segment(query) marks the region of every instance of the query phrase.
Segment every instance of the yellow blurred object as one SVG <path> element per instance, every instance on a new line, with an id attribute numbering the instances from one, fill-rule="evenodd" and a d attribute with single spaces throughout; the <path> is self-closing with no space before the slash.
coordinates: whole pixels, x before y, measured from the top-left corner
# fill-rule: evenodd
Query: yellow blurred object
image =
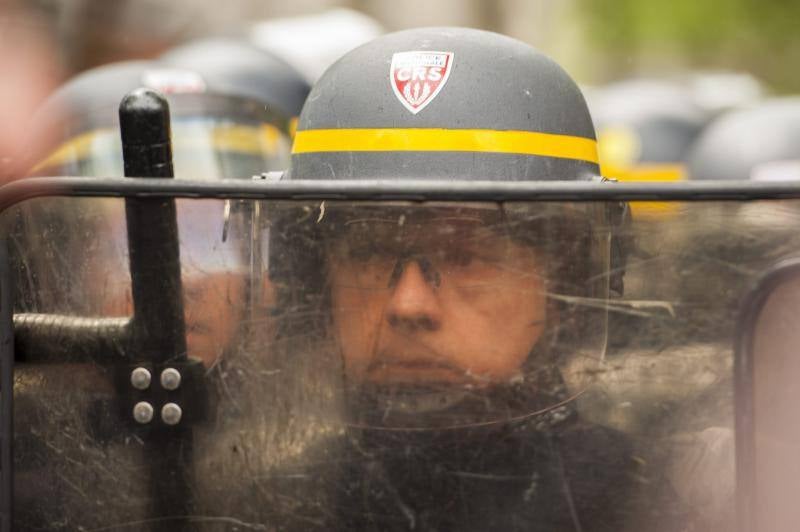
<path id="1" fill-rule="evenodd" d="M 209 152 L 225 152 L 274 157 L 283 152 L 288 152 L 288 140 L 283 132 L 272 124 L 263 123 L 256 125 L 213 123 L 199 127 L 192 127 L 192 122 L 181 123 L 176 122 L 173 128 L 173 150 L 173 155 L 177 157 L 181 152 L 189 154 L 193 151 L 202 150 Z M 109 151 L 109 141 L 120 146 L 119 133 L 110 127 L 87 132 L 74 137 L 63 144 L 33 168 L 34 174 L 48 168 L 58 168 L 69 162 L 87 159 Z"/>
<path id="2" fill-rule="evenodd" d="M 685 165 L 678 163 L 641 163 L 639 159 L 641 154 L 641 141 L 633 129 L 622 126 L 605 128 L 598 133 L 598 149 L 602 176 L 625 182 L 674 182 L 686 180 L 686 172 Z M 632 213 L 635 218 L 647 218 L 654 219 L 666 217 L 675 214 L 680 208 L 680 204 L 676 202 L 631 202 Z"/>
<path id="3" fill-rule="evenodd" d="M 92 151 L 92 147 L 94 139 L 108 133 L 110 130 L 106 129 L 87 132 L 73 138 L 61 145 L 53 152 L 33 167 L 32 172 L 36 173 L 43 169 L 53 167 L 61 166 L 65 161 L 74 160 L 79 160 L 83 158 Z"/>
<path id="4" fill-rule="evenodd" d="M 630 128 L 623 126 L 612 126 L 604 128 L 598 132 L 598 153 L 602 165 L 606 165 L 611 168 L 627 168 L 637 163 L 641 154 L 641 142 L 636 132 Z"/>

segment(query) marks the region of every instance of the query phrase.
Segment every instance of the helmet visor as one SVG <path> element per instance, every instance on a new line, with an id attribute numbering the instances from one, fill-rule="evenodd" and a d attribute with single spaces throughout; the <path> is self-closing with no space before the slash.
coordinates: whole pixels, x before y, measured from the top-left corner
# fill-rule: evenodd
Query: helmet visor
<path id="1" fill-rule="evenodd" d="M 306 230 L 283 220 L 273 231 L 271 257 L 288 257 L 300 231 L 313 248 L 303 252 L 287 270 L 294 273 L 297 291 L 309 291 L 329 306 L 330 322 L 320 328 L 328 339 L 337 339 L 337 349 L 342 360 L 353 422 L 408 428 L 425 426 L 450 427 L 465 423 L 494 423 L 547 411 L 567 399 L 555 367 L 567 352 L 602 358 L 606 342 L 610 245 L 608 224 L 597 205 L 459 203 L 404 204 L 389 202 L 383 204 L 326 202 L 301 210 L 310 222 Z M 303 265 L 313 253 L 316 257 L 315 266 Z"/>
<path id="2" fill-rule="evenodd" d="M 176 178 L 203 180 L 213 180 L 227 178 L 248 178 L 263 172 L 281 170 L 287 167 L 291 141 L 288 134 L 288 124 L 264 110 L 264 106 L 248 100 L 209 94 L 175 96 L 170 100 L 173 165 Z M 93 110 L 65 125 L 60 134 L 66 140 L 42 158 L 33 168 L 35 175 L 70 175 L 107 177 L 124 175 L 121 140 L 117 122 L 117 108 L 104 108 Z"/>
<path id="3" fill-rule="evenodd" d="M 289 141 L 287 136 L 271 124 L 244 124 L 210 118 L 184 119 L 175 120 L 172 126 L 173 139 L 173 164 L 176 177 L 210 181 L 225 178 L 249 178 L 264 172 L 282 169 L 287 163 Z M 119 176 L 124 174 L 122 163 L 122 148 L 118 130 L 110 129 L 94 130 L 71 139 L 62 145 L 35 167 L 34 172 L 39 175 Z"/>

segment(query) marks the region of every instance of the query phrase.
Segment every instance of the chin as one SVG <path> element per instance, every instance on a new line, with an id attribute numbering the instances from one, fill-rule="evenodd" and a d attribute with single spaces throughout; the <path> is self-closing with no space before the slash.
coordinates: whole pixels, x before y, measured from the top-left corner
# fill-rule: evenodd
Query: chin
<path id="1" fill-rule="evenodd" d="M 403 381 L 377 382 L 368 380 L 355 383 L 349 383 L 347 387 L 347 417 L 350 425 L 361 429 L 390 430 L 449 430 L 453 429 L 498 426 L 504 425 L 537 409 L 529 394 L 531 390 L 514 384 L 476 384 L 472 382 L 444 382 L 437 380 L 407 382 Z"/>

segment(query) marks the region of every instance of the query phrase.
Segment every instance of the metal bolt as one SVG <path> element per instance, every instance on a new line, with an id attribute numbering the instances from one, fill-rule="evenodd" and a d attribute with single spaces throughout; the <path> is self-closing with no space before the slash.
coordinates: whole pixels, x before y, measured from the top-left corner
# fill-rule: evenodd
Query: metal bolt
<path id="1" fill-rule="evenodd" d="M 179 423 L 181 419 L 182 415 L 182 411 L 178 404 L 172 403 L 167 403 L 162 407 L 161 414 L 162 419 L 165 424 L 170 425 L 175 425 Z"/>
<path id="2" fill-rule="evenodd" d="M 133 412 L 133 416 L 136 421 L 141 424 L 146 424 L 150 422 L 153 418 L 154 412 L 153 406 L 149 403 L 144 401 L 137 403 L 134 407 Z"/>
<path id="3" fill-rule="evenodd" d="M 135 388 L 139 390 L 145 390 L 150 386 L 151 382 L 151 374 L 149 370 L 143 367 L 138 367 L 132 371 L 130 379 L 131 385 Z"/>
<path id="4" fill-rule="evenodd" d="M 173 368 L 168 368 L 163 370 L 160 376 L 160 381 L 163 388 L 170 391 L 176 390 L 180 386 L 181 382 L 181 375 L 179 371 Z"/>

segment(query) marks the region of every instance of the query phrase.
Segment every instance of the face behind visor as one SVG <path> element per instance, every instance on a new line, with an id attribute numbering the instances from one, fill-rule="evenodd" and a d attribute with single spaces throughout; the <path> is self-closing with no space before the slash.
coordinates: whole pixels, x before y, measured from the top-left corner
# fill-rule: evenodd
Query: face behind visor
<path id="1" fill-rule="evenodd" d="M 305 250 L 283 264 L 279 253 L 270 260 L 275 277 L 312 279 L 325 271 L 325 278 L 305 283 L 305 297 L 277 288 L 282 303 L 312 302 L 327 310 L 332 327 L 323 318 L 315 328 L 341 351 L 348 388 L 360 387 L 368 393 L 351 393 L 351 397 L 378 397 L 374 411 L 433 411 L 437 400 L 449 408 L 469 395 L 488 407 L 465 407 L 475 421 L 512 418 L 535 411 L 531 391 L 557 387 L 555 369 L 550 387 L 533 385 L 525 367 L 551 364 L 556 352 L 579 350 L 585 342 L 594 356 L 603 357 L 605 337 L 605 307 L 611 285 L 610 262 L 609 212 L 521 212 L 521 221 L 511 205 L 491 204 L 476 210 L 449 204 L 438 215 L 433 205 L 399 212 L 351 213 L 342 220 L 330 215 L 303 237 L 293 238 L 291 232 L 307 230 L 280 223 L 272 228 L 271 254 L 288 245 L 333 238 L 325 252 Z M 507 181 L 599 180 L 597 149 L 591 118 L 578 87 L 556 63 L 523 43 L 496 34 L 460 28 L 427 28 L 386 35 L 349 53 L 324 74 L 312 90 L 299 120 L 287 179 L 383 179 Z M 523 383 L 528 387 L 514 406 L 495 404 L 487 395 Z M 457 420 L 416 421 L 439 426 L 456 425 L 471 420 L 461 412 Z M 372 425 L 410 423 L 387 416 Z M 577 324 L 592 312 L 591 326 L 580 328 Z"/>
<path id="2" fill-rule="evenodd" d="M 315 214 L 289 208 L 271 228 L 271 264 L 277 293 L 280 335 L 307 343 L 312 336 L 341 358 L 346 389 L 358 425 L 379 414 L 385 426 L 452 426 L 469 422 L 491 422 L 525 417 L 567 398 L 554 398 L 561 392 L 556 367 L 568 353 L 603 358 L 606 332 L 605 303 L 608 296 L 608 255 L 601 252 L 607 245 L 608 229 L 595 206 L 496 204 L 355 204 L 324 202 Z M 282 263 L 289 268 L 282 277 L 276 270 Z M 499 404 L 490 399 L 497 394 L 506 396 Z"/>
<path id="3" fill-rule="evenodd" d="M 260 235 L 242 224 L 254 213 L 253 205 L 208 200 L 200 202 L 178 201 L 178 208 L 186 314 L 191 356 L 202 359 L 207 366 L 213 364 L 231 341 L 246 317 L 232 310 L 259 306 L 252 298 L 260 297 L 262 276 L 247 274 L 258 269 L 254 263 L 260 255 Z M 283 168 L 288 162 L 289 140 L 286 119 L 265 109 L 264 104 L 242 97 L 200 92 L 171 95 L 173 154 L 176 177 L 210 181 L 227 178 L 249 178 L 262 172 Z M 73 109 L 74 118 L 62 124 L 62 133 L 66 138 L 37 164 L 34 171 L 38 175 L 123 176 L 121 139 L 115 127 L 118 103 L 89 107 L 83 115 Z M 94 256 L 93 277 L 102 274 L 103 283 L 87 278 L 82 289 L 88 298 L 76 295 L 74 304 L 65 303 L 61 311 L 102 315 L 129 315 L 132 309 L 125 231 L 125 214 L 121 201 L 107 200 L 95 218 L 80 216 L 62 202 L 63 216 L 83 218 L 87 231 L 109 233 L 110 244 L 102 259 Z M 38 287 L 28 293 L 47 292 L 47 305 L 53 305 L 59 289 Z M 110 67 L 108 74 L 142 70 L 142 66 L 122 64 Z M 68 251 L 75 269 L 81 260 L 79 248 Z M 33 227 L 44 219 L 31 217 L 30 223 Z M 29 257 L 27 263 L 32 264 L 40 259 Z M 207 229 L 201 232 L 191 229 L 201 226 Z M 99 204 L 93 203 L 90 210 L 97 210 Z"/>

